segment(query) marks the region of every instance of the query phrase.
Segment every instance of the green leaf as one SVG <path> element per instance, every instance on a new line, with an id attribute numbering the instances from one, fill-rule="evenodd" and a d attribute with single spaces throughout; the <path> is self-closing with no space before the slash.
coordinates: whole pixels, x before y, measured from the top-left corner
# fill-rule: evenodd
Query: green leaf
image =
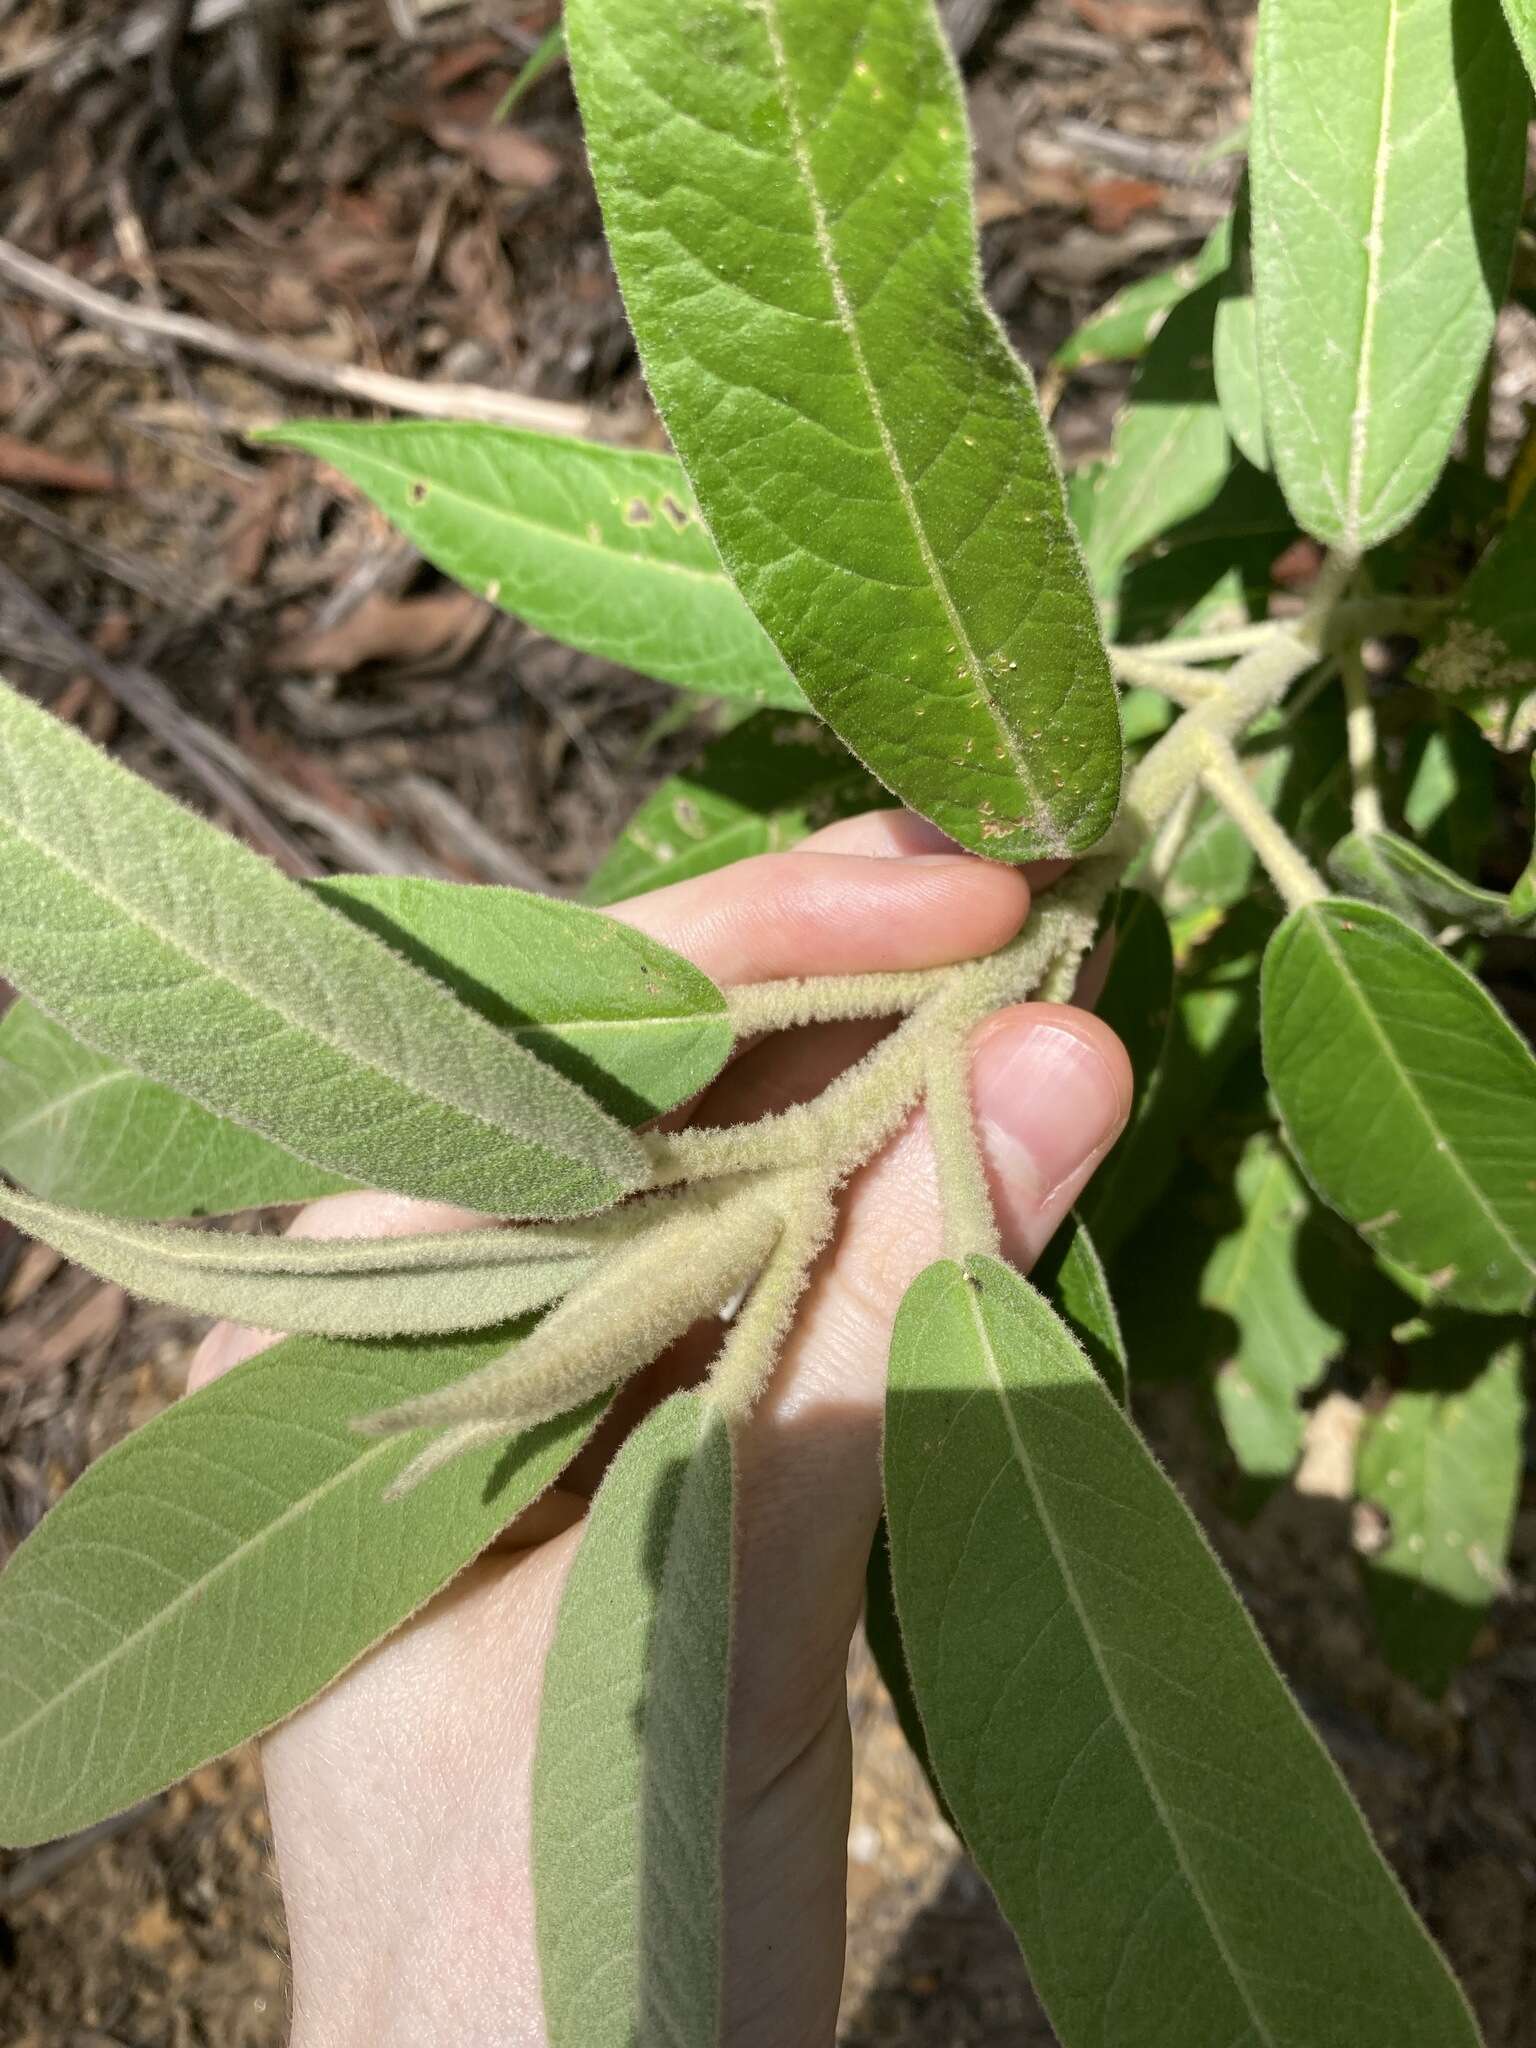
<path id="1" fill-rule="evenodd" d="M 1536 79 L 1536 0 L 1504 0 L 1505 13 L 1512 33 L 1528 72 Z"/>
<path id="2" fill-rule="evenodd" d="M 105 1214 L 157 1218 L 223 1214 L 242 1208 L 306 1202 L 356 1184 L 311 1165 L 238 1124 L 213 1116 L 189 1099 L 87 1048 L 23 998 L 0 1018 L 0 1169 L 44 1197 Z"/>
<path id="3" fill-rule="evenodd" d="M 674 0 L 573 0 L 566 13 L 568 43 L 608 236 L 650 383 L 726 566 L 813 705 L 889 787 L 973 850 L 1010 861 L 1092 845 L 1115 815 L 1122 755 L 1114 691 L 1047 435 L 1030 384 L 979 293 L 965 109 L 929 0 Z"/>
<path id="4" fill-rule="evenodd" d="M 810 717 L 763 711 L 712 743 L 693 766 L 663 783 L 634 815 L 587 886 L 589 902 L 607 904 L 721 868 L 739 859 L 787 848 L 814 830 L 837 819 L 888 805 L 887 794 L 824 726 Z"/>
<path id="5" fill-rule="evenodd" d="M 1302 526 L 1320 539 L 1357 555 L 1401 528 L 1428 496 L 1444 464 L 1483 362 L 1506 286 L 1521 200 L 1530 96 L 1495 9 L 1444 0 L 1263 0 L 1256 56 L 1250 166 L 1259 341 L 1270 442 L 1279 478 Z"/>
<path id="6" fill-rule="evenodd" d="M 1467 1655 L 1494 1598 L 1505 1586 L 1509 1541 L 1520 1490 L 1525 1406 L 1521 1383 L 1522 1346 L 1518 1331 L 1477 1321 L 1453 1320 L 1408 1347 L 1409 1383 L 1368 1419 L 1358 1448 L 1357 1491 L 1386 1519 L 1382 1542 L 1365 1555 L 1366 1589 L 1387 1660 L 1433 1696 L 1441 1694 Z"/>
<path id="7" fill-rule="evenodd" d="M 954 1826 L 932 1766 L 926 1736 L 913 1692 L 901 1636 L 892 1580 L 888 1526 L 883 1514 L 876 1529 L 866 1571 L 864 1615 L 864 1633 L 882 1683 L 890 1696 L 902 1733 L 919 1765 L 941 1811 L 949 1825 Z"/>
<path id="8" fill-rule="evenodd" d="M 1511 918 L 1522 923 L 1536 917 L 1536 846 L 1531 856 L 1509 895 L 1508 906 Z M 1533 755 L 1530 765 L 1533 785 L 1536 789 L 1536 755 Z M 1536 814 L 1536 804 L 1532 811 Z"/>
<path id="9" fill-rule="evenodd" d="M 631 2048 L 637 2042 L 669 2042 L 673 2048 L 716 2048 L 720 2013 L 723 1928 L 721 1849 L 731 1642 L 733 1473 L 729 1431 L 698 1394 L 683 1394 L 657 1408 L 624 1445 L 596 1496 L 563 1599 L 545 1675 L 533 1788 L 534 1888 L 545 2016 L 551 2048 Z"/>
<path id="10" fill-rule="evenodd" d="M 757 703 L 804 709 L 804 697 L 724 570 L 702 522 L 685 474 L 674 458 L 495 426 L 417 421 L 380 424 L 317 421 L 289 424 L 253 438 L 307 450 L 347 476 L 444 574 L 552 637 L 679 687 Z"/>
<path id="11" fill-rule="evenodd" d="M 1239 1467 L 1250 1477 L 1274 1481 L 1289 1473 L 1300 1454 L 1305 1420 L 1300 1397 L 1316 1385 L 1344 1342 L 1340 1330 L 1315 1304 L 1300 1263 L 1303 1237 L 1312 1212 L 1312 1198 L 1280 1144 L 1268 1131 L 1250 1136 L 1237 1165 L 1233 1191 L 1240 1215 L 1236 1229 L 1218 1240 L 1201 1276 L 1199 1301 L 1220 1318 L 1215 1396 L 1225 1433 Z"/>
<path id="12" fill-rule="evenodd" d="M 1429 687 L 1452 696 L 1501 750 L 1512 751 L 1529 744 L 1536 731 L 1536 583 L 1529 570 L 1536 541 L 1536 495 L 1528 495 L 1504 531 L 1479 562 L 1459 594 L 1458 602 L 1421 651 L 1417 672 Z"/>
<path id="13" fill-rule="evenodd" d="M 1401 760 L 1402 816 L 1410 834 L 1427 852 L 1458 871 L 1475 871 L 1482 859 L 1498 807 L 1495 757 L 1486 737 L 1471 717 L 1453 707 L 1421 701 L 1411 707 L 1417 715 L 1408 733 Z"/>
<path id="14" fill-rule="evenodd" d="M 539 1309 L 568 1292 L 586 1277 L 610 1234 L 602 1223 L 577 1230 L 481 1230 L 388 1238 L 330 1239 L 258 1237 L 125 1221 L 66 1208 L 0 1187 L 0 1216 L 96 1273 L 143 1296 L 197 1313 L 290 1332 L 354 1338 L 432 1334 L 485 1327 Z"/>
<path id="15" fill-rule="evenodd" d="M 1386 830 L 1350 833 L 1329 852 L 1328 870 L 1340 887 L 1351 894 L 1382 904 L 1426 936 L 1451 923 L 1481 934 L 1501 932 L 1519 921 L 1509 899 L 1468 882 L 1412 842 Z"/>
<path id="16" fill-rule="evenodd" d="M 1226 429 L 1242 456 L 1258 470 L 1267 471 L 1270 466 L 1259 369 L 1256 312 L 1251 286 L 1245 289 L 1227 285 L 1215 312 L 1213 344 L 1213 373 L 1219 405 Z"/>
<path id="17" fill-rule="evenodd" d="M 471 1370 L 508 1343 L 505 1333 L 451 1343 L 350 1344 L 295 1337 L 264 1353 L 157 1418 L 104 1456 L 68 1492 L 0 1574 L 0 1839 L 16 1847 L 80 1829 L 142 1798 L 297 1709 L 435 1593 L 556 1477 L 587 1437 L 602 1403 L 515 1439 L 465 1455 L 396 1503 L 382 1494 L 422 1446 L 422 1437 L 367 1442 L 351 1429 L 353 1417 L 383 1399 L 427 1391 Z"/>
<path id="18" fill-rule="evenodd" d="M 724 997 L 700 971 L 654 940 L 576 906 L 511 890 L 418 879 L 344 875 L 310 884 L 321 899 L 404 955 L 522 1046 L 575 1081 L 615 1115 L 636 1124 L 671 1108 L 707 1084 L 729 1055 L 731 1036 Z M 0 1165 L 38 1194 L 107 1215 L 186 1216 L 311 1199 L 355 1184 L 310 1166 L 260 1137 L 83 1046 L 31 1005 L 20 1001 L 0 1023 Z"/>
<path id="19" fill-rule="evenodd" d="M 1262 979 L 1264 1062 L 1293 1151 L 1315 1190 L 1377 1248 L 1428 1283 L 1449 1303 L 1490 1313 L 1520 1309 L 1530 1300 L 1536 1278 L 1536 1063 L 1527 1047 L 1476 980 L 1387 910 L 1347 900 L 1325 899 L 1292 911 L 1266 950 Z"/>
<path id="20" fill-rule="evenodd" d="M 1109 458 L 1095 478 L 1084 549 L 1095 587 L 1107 595 L 1124 564 L 1151 542 L 1210 505 L 1222 488 L 1232 466 L 1232 449 L 1217 400 L 1212 366 L 1214 323 L 1221 287 L 1213 280 L 1177 305 L 1161 328 L 1131 388 L 1128 404 L 1116 422 Z"/>
<path id="21" fill-rule="evenodd" d="M 1125 1131 L 1100 1166 L 1078 1205 L 1091 1231 L 1117 1242 L 1123 1226 L 1118 1211 L 1124 1202 L 1135 1199 L 1135 1187 L 1122 1186 L 1127 1161 L 1134 1158 L 1136 1129 L 1154 1096 L 1170 1032 L 1174 986 L 1174 957 L 1167 921 L 1157 901 L 1141 890 L 1121 890 L 1115 922 L 1114 953 L 1096 1009 L 1122 1039 L 1130 1058 L 1134 1088 L 1132 1110 Z"/>
<path id="22" fill-rule="evenodd" d="M 896 1598 L 912 1677 L 938 1776 L 967 1843 L 1021 1940 L 1030 1972 L 1064 2048 L 1213 2048 L 1288 2043 L 1333 2048 L 1473 2048 L 1477 2034 L 1465 2002 L 1381 1859 L 1324 1749 L 1301 1716 L 1193 1520 L 1080 1350 L 1043 1300 L 1005 1266 L 982 1259 L 931 1266 L 906 1294 L 893 1335 L 885 1462 Z"/>
<path id="23" fill-rule="evenodd" d="M 388 876 L 345 876 L 312 884 L 324 900 L 431 975 L 543 1063 L 561 1072 L 625 1123 L 641 1123 L 685 1101 L 713 1079 L 729 1055 L 732 1039 L 724 995 L 703 972 L 656 940 L 583 906 L 507 888 Z"/>
<path id="24" fill-rule="evenodd" d="M 1141 358 L 1175 306 L 1222 270 L 1226 260 L 1226 247 L 1219 230 L 1208 239 L 1197 256 L 1170 269 L 1139 279 L 1116 293 L 1056 351 L 1050 362 L 1057 372 L 1070 372 L 1101 363 Z"/>
<path id="25" fill-rule="evenodd" d="M 361 1182 L 496 1213 L 573 1214 L 602 1208 L 649 1178 L 642 1148 L 578 1089 L 259 857 L 124 771 L 79 735 L 11 690 L 0 688 L 0 843 L 8 882 L 0 906 L 0 969 L 74 1037 L 328 1170 Z"/>
<path id="26" fill-rule="evenodd" d="M 1129 1403 L 1129 1360 L 1103 1264 L 1086 1223 L 1074 1212 L 1064 1221 L 1031 1272 L 1032 1283 L 1060 1315 L 1117 1401 L 1124 1407 Z"/>

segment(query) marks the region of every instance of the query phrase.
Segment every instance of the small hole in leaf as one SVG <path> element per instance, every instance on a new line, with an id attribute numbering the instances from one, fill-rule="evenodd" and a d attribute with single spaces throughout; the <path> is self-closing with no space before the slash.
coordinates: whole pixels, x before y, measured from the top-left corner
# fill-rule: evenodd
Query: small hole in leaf
<path id="1" fill-rule="evenodd" d="M 429 487 L 426 481 L 418 479 L 411 484 L 408 494 L 410 502 L 415 506 L 425 502 L 429 494 Z"/>

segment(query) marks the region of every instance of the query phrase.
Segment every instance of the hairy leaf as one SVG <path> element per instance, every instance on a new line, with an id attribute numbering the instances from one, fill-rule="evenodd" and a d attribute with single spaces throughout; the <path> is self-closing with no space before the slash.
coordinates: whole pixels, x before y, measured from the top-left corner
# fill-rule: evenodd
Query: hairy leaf
<path id="1" fill-rule="evenodd" d="M 1129 1401 L 1129 1361 L 1103 1264 L 1085 1221 L 1075 1212 L 1065 1220 L 1032 1271 L 1033 1283 L 1067 1324 L 1113 1395 L 1125 1407 Z"/>
<path id="2" fill-rule="evenodd" d="M 1106 362 L 1138 359 L 1144 354 L 1173 308 L 1191 293 L 1220 273 L 1226 262 L 1226 248 L 1219 232 L 1208 239 L 1197 256 L 1164 271 L 1139 279 L 1116 293 L 1057 350 L 1051 360 L 1053 369 L 1064 373 Z"/>
<path id="3" fill-rule="evenodd" d="M 495 426 L 417 421 L 381 424 L 317 421 L 292 424 L 254 437 L 308 450 L 350 478 L 446 575 L 558 640 L 686 689 L 803 710 L 805 701 L 779 656 L 726 574 L 700 518 L 686 476 L 674 458 Z"/>
<path id="4" fill-rule="evenodd" d="M 1494 1597 L 1505 1585 L 1508 1545 L 1520 1489 L 1524 1416 L 1520 1334 L 1503 1325 L 1457 1319 L 1408 1347 L 1409 1382 L 1368 1419 L 1359 1446 L 1357 1492 L 1386 1518 L 1382 1542 L 1366 1552 L 1365 1586 L 1388 1661 L 1433 1695 L 1442 1693 L 1469 1651 Z"/>
<path id="5" fill-rule="evenodd" d="M 450 988 L 507 1036 L 559 1071 L 625 1122 L 640 1123 L 686 1100 L 713 1079 L 730 1053 L 731 1033 L 723 994 L 705 974 L 659 941 L 583 906 L 507 888 L 384 876 L 347 876 L 313 884 L 325 900 Z"/>
<path id="6" fill-rule="evenodd" d="M 669 2042 L 675 2048 L 714 2048 L 719 2039 L 723 1927 L 721 1849 L 731 1637 L 733 1473 L 729 1432 L 700 1395 L 684 1393 L 657 1408 L 620 1451 L 594 1501 L 562 1603 L 545 1676 L 533 1789 L 534 1888 L 545 2016 L 552 2048 L 631 2048 L 635 2042 Z"/>
<path id="7" fill-rule="evenodd" d="M 1511 900 L 1471 883 L 1409 841 L 1387 830 L 1350 833 L 1329 852 L 1328 870 L 1340 887 L 1355 895 L 1380 903 L 1428 936 L 1450 923 L 1483 934 L 1501 932 L 1520 920 Z"/>
<path id="8" fill-rule="evenodd" d="M 929 0 L 675 0 L 574 0 L 566 12 L 569 49 L 610 242 L 649 380 L 726 566 L 813 705 L 889 787 L 972 849 L 1006 860 L 1084 848 L 1103 834 L 1117 807 L 1121 748 L 1114 690 L 1034 391 L 980 296 L 963 100 Z"/>
<path id="9" fill-rule="evenodd" d="M 1262 980 L 1264 1062 L 1294 1153 L 1315 1189 L 1375 1247 L 1426 1282 L 1448 1303 L 1496 1314 L 1525 1306 L 1536 1282 L 1536 1060 L 1500 1011 L 1467 972 L 1387 910 L 1343 899 L 1325 899 L 1292 912 L 1266 950 Z"/>
<path id="10" fill-rule="evenodd" d="M 1213 373 L 1214 321 L 1222 287 L 1212 281 L 1181 302 L 1170 314 L 1147 353 L 1115 428 L 1109 459 L 1097 476 L 1091 496 L 1085 551 L 1094 586 L 1107 595 L 1124 564 L 1149 543 L 1213 502 L 1232 468 L 1232 448 L 1217 399 Z"/>
<path id="11" fill-rule="evenodd" d="M 1292 1469 L 1301 1450 L 1305 1419 L 1300 1397 L 1315 1386 L 1344 1341 L 1341 1332 L 1313 1300 L 1299 1261 L 1303 1233 L 1312 1209 L 1311 1197 L 1281 1145 L 1268 1131 L 1250 1137 L 1238 1163 L 1232 1190 L 1239 1210 L 1236 1228 L 1218 1240 L 1200 1278 L 1200 1302 L 1219 1317 L 1215 1396 L 1225 1433 L 1239 1467 L 1252 1478 L 1279 1479 Z"/>
<path id="12" fill-rule="evenodd" d="M 939 1778 L 968 1844 L 1014 1927 L 1063 2048 L 1209 2048 L 1305 2041 L 1312 2048 L 1474 2048 L 1478 2034 L 1463 1999 L 1375 1848 L 1334 1767 L 1294 1704 L 1193 1520 L 1068 1332 L 1027 1284 L 993 1260 L 932 1265 L 907 1293 L 893 1337 L 885 1465 L 897 1605 L 915 1690 Z"/>
<path id="13" fill-rule="evenodd" d="M 250 1130 L 212 1114 L 173 1090 L 87 1048 L 28 1001 L 19 999 L 0 1020 L 0 1168 L 43 1197 L 108 1214 L 155 1218 L 223 1214 L 237 1209 L 309 1201 L 356 1184 L 307 1163 Z"/>
<path id="14" fill-rule="evenodd" d="M 36 1200 L 13 1189 L 0 1189 L 0 1217 L 55 1247 L 76 1262 L 137 1294 L 202 1314 L 290 1332 L 352 1338 L 433 1334 L 486 1327 L 545 1306 L 578 1285 L 611 1235 L 602 1223 L 560 1231 L 495 1229 L 388 1238 L 338 1239 L 251 1236 L 123 1221 Z"/>
<path id="15" fill-rule="evenodd" d="M 1281 483 L 1304 529 L 1356 555 L 1398 531 L 1427 497 L 1445 461 L 1485 355 L 1506 284 L 1521 199 L 1530 96 L 1496 9 L 1471 0 L 1263 0 L 1257 46 L 1250 165 L 1259 341 L 1270 442 Z"/>
<path id="16" fill-rule="evenodd" d="M 426 1391 L 472 1369 L 508 1342 L 507 1331 L 452 1343 L 353 1344 L 295 1337 L 263 1353 L 131 1435 L 80 1478 L 0 1574 L 0 1840 L 17 1846 L 78 1830 L 146 1796 L 298 1708 L 435 1593 L 555 1478 L 587 1437 L 601 1404 L 456 1461 L 399 1503 L 384 1503 L 384 1489 L 420 1448 L 420 1438 L 367 1443 L 351 1430 L 352 1417 L 380 1399 Z"/>
<path id="17" fill-rule="evenodd" d="M 781 850 L 833 820 L 889 804 L 886 793 L 825 726 L 809 717 L 763 711 L 712 743 L 690 768 L 664 782 L 633 816 L 589 883 L 586 894 L 591 903 L 607 904 L 714 870 L 751 855 Z"/>
<path id="18" fill-rule="evenodd" d="M 649 1172 L 639 1143 L 565 1079 L 260 858 L 124 771 L 79 735 L 11 690 L 0 688 L 0 840 L 8 882 L 0 903 L 0 968 L 62 1026 L 89 1046 L 246 1125 L 312 1163 L 361 1182 L 497 1213 L 575 1214 L 603 1207 L 644 1182 Z"/>
<path id="19" fill-rule="evenodd" d="M 1530 494 L 1466 581 L 1451 612 L 1429 639 L 1419 659 L 1419 673 L 1430 688 L 1446 693 L 1475 720 L 1495 745 L 1508 752 L 1530 744 L 1536 733 L 1536 583 L 1529 570 L 1536 542 L 1536 494 Z"/>

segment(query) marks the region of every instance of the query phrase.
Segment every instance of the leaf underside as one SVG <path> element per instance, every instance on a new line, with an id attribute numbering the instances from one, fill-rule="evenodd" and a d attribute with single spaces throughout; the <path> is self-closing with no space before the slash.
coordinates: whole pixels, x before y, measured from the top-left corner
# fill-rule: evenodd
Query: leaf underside
<path id="1" fill-rule="evenodd" d="M 979 294 L 964 106 L 928 0 L 765 0 L 577 1 L 567 9 L 568 43 L 609 239 L 649 380 L 725 564 L 812 704 L 886 784 L 971 849 L 1008 860 L 1086 847 L 1105 831 L 1117 804 L 1121 751 L 1115 695 L 1047 437 L 1029 383 Z"/>
<path id="2" fill-rule="evenodd" d="M 82 1828 L 145 1797 L 298 1708 L 439 1589 L 558 1475 L 593 1427 L 601 1402 L 514 1440 L 465 1454 L 396 1503 L 382 1494 L 422 1446 L 422 1436 L 365 1442 L 350 1426 L 368 1408 L 443 1385 L 505 1349 L 511 1330 L 452 1343 L 354 1344 L 295 1337 L 251 1360 L 131 1435 L 79 1479 L 0 1574 L 0 1840 L 17 1847 Z"/>
<path id="3" fill-rule="evenodd" d="M 930 1266 L 906 1296 L 893 1338 L 886 1446 L 886 1483 L 897 1602 L 916 1694 L 939 1779 L 966 1839 L 1016 1931 L 1063 2048 L 1283 2048 L 1473 2048 L 1478 2034 L 1461 1995 L 1380 1857 L 1330 1760 L 1296 1708 L 1196 1525 L 1069 1334 L 1026 1283 L 994 1261 Z"/>
<path id="4" fill-rule="evenodd" d="M 664 1402 L 625 1443 L 595 1499 L 565 1592 L 545 1674 L 533 1792 L 533 1854 L 538 1940 L 545 2016 L 552 2048 L 629 2048 L 639 2041 L 710 2048 L 719 2040 L 722 1922 L 721 1848 L 732 1597 L 732 1453 L 727 1431 L 697 1394 Z"/>

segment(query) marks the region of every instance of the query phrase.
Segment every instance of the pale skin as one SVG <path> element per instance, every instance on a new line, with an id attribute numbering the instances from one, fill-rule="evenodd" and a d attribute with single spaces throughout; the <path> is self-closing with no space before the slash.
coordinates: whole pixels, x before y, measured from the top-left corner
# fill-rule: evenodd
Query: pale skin
<path id="1" fill-rule="evenodd" d="M 338 1684 L 267 1739 L 263 1758 L 293 1955 L 295 2048 L 544 2048 L 528 1856 L 530 1781 L 542 1669 L 588 1496 L 637 1404 L 697 1374 L 719 1327 L 682 1344 L 633 1390 L 609 1435 L 477 1565 Z M 836 1240 L 819 1262 L 773 1381 L 742 1436 L 739 1505 L 740 1595 L 728 1778 L 725 2040 L 731 2048 L 831 2048 L 843 1967 L 845 1860 L 852 1771 L 843 1677 L 880 1505 L 879 1453 L 887 1338 L 902 1292 L 944 1246 L 931 1150 L 919 1115 L 847 1185 Z M 990 952 L 1015 935 L 1027 916 L 1030 882 L 1022 873 L 956 855 L 922 822 L 892 811 L 836 824 L 795 849 L 654 892 L 612 913 L 684 953 L 725 986 L 803 975 L 929 968 Z M 972 1098 L 1006 1256 L 1027 1271 L 1124 1125 L 1132 1095 L 1128 1060 L 1114 1033 L 1084 1009 L 1029 1002 L 990 1018 L 973 1039 Z M 697 1120 L 731 1123 L 814 1093 L 876 1035 L 860 1025 L 823 1027 L 747 1050 L 692 1111 Z M 389 1196 L 349 1195 L 313 1205 L 293 1227 L 314 1237 L 462 1228 L 464 1212 Z M 219 1325 L 196 1354 L 189 1385 L 202 1386 L 272 1341 L 270 1334 Z"/>

